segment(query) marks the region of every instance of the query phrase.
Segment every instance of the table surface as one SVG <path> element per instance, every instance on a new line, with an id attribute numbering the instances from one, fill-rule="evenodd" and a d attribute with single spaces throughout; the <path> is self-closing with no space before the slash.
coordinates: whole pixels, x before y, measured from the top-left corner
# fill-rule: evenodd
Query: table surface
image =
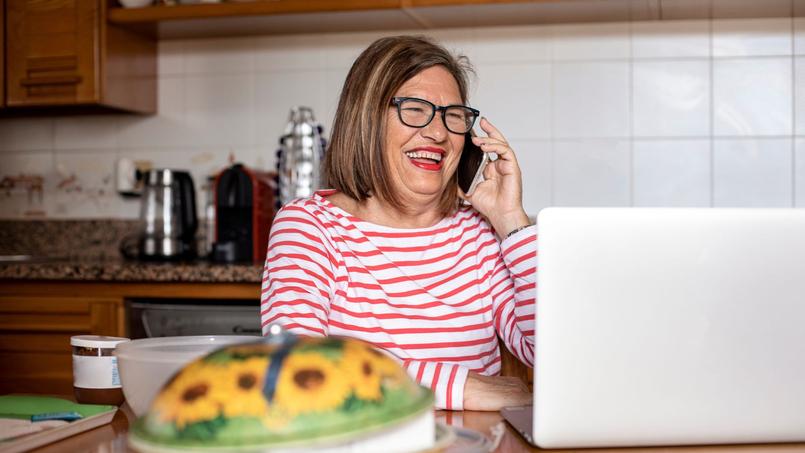
<path id="1" fill-rule="evenodd" d="M 127 435 L 129 426 L 136 417 L 125 404 L 116 414 L 111 423 L 39 448 L 33 451 L 40 453 L 86 452 L 94 453 L 137 452 L 127 445 Z M 507 453 L 512 452 L 549 451 L 532 447 L 504 421 L 498 412 L 486 412 L 466 411 L 460 412 L 436 411 L 436 419 L 450 425 L 473 429 L 492 437 L 492 433 L 498 425 L 504 426 L 504 432 L 496 452 Z M 760 452 L 805 452 L 805 442 L 794 444 L 779 444 L 675 447 L 643 448 L 614 448 L 587 450 L 552 450 L 561 452 L 588 451 L 596 453 L 611 452 L 636 453 L 641 452 L 678 452 L 685 453 L 700 452 L 705 453 L 730 452 L 751 453 Z"/>

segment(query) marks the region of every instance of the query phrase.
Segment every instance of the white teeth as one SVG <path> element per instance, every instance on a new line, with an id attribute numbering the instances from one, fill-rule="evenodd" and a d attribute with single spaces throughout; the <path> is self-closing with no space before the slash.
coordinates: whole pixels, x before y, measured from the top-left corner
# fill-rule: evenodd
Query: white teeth
<path id="1" fill-rule="evenodd" d="M 410 158 L 425 158 L 434 160 L 440 162 L 442 158 L 442 154 L 440 153 L 424 151 L 411 151 L 404 153 Z"/>

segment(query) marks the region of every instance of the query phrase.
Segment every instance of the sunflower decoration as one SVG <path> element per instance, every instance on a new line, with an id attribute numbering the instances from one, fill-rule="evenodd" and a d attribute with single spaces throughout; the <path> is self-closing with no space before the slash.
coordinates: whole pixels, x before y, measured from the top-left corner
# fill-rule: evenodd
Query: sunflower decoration
<path id="1" fill-rule="evenodd" d="M 225 368 L 220 366 L 207 364 L 199 361 L 192 364 L 179 373 L 158 396 L 153 405 L 153 409 L 161 421 L 174 423 L 179 430 L 183 429 L 186 425 L 197 422 L 212 420 L 218 417 L 221 408 L 219 399 L 215 397 L 215 387 L 225 373 Z"/>
<path id="2" fill-rule="evenodd" d="M 221 352 L 234 359 L 247 359 L 256 356 L 266 356 L 266 345 L 263 343 L 256 342 L 258 343 L 242 344 L 228 347 Z"/>
<path id="3" fill-rule="evenodd" d="M 413 416 L 432 413 L 433 393 L 412 380 L 395 360 L 363 341 L 338 337 L 320 338 L 289 336 L 281 340 L 226 346 L 190 363 L 164 386 L 152 405 L 148 414 L 135 422 L 130 433 L 132 444 L 140 451 L 172 451 L 202 449 L 210 451 L 250 451 L 284 447 L 302 445 L 306 442 L 341 442 L 347 434 L 363 435 L 403 422 Z"/>
<path id="4" fill-rule="evenodd" d="M 381 376 L 388 382 L 389 380 L 393 382 L 398 383 L 406 379 L 407 375 L 403 368 L 395 360 L 371 346 L 367 346 L 368 353 L 374 357 L 374 364 Z"/>
<path id="5" fill-rule="evenodd" d="M 341 365 L 349 378 L 352 389 L 356 397 L 363 400 L 376 401 L 381 400 L 383 396 L 381 386 L 382 372 L 376 356 L 370 352 L 371 348 L 364 344 L 357 342 L 345 344 L 343 355 L 341 361 Z"/>
<path id="6" fill-rule="evenodd" d="M 294 416 L 303 413 L 311 413 L 324 412 L 336 409 L 341 406 L 349 395 L 351 388 L 350 383 L 347 379 L 336 367 L 332 360 L 323 355 L 316 352 L 301 352 L 288 355 L 279 372 L 274 400 L 278 407 L 290 416 Z"/>
<path id="7" fill-rule="evenodd" d="M 214 394 L 214 398 L 218 400 L 223 408 L 223 414 L 227 417 L 236 417 L 240 416 L 253 417 L 263 417 L 268 408 L 268 404 L 263 395 L 262 389 L 269 362 L 268 358 L 254 356 L 244 360 L 233 360 L 226 366 L 224 373 Z"/>

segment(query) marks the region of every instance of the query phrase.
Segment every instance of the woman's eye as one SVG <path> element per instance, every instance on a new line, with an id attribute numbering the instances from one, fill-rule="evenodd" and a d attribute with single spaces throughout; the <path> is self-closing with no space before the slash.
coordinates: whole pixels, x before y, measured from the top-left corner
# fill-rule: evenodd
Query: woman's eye
<path id="1" fill-rule="evenodd" d="M 405 107 L 403 110 L 409 113 L 416 114 L 421 114 L 425 113 L 424 108 L 416 107 Z"/>

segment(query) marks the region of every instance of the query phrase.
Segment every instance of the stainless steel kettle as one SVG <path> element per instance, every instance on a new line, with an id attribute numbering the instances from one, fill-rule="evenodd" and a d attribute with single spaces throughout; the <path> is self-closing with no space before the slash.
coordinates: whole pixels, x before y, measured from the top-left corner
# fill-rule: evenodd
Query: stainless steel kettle
<path id="1" fill-rule="evenodd" d="M 196 242 L 197 220 L 194 183 L 189 172 L 166 169 L 152 169 L 146 175 L 140 214 L 141 228 L 138 244 L 139 259 L 154 260 L 186 259 L 196 257 Z"/>

